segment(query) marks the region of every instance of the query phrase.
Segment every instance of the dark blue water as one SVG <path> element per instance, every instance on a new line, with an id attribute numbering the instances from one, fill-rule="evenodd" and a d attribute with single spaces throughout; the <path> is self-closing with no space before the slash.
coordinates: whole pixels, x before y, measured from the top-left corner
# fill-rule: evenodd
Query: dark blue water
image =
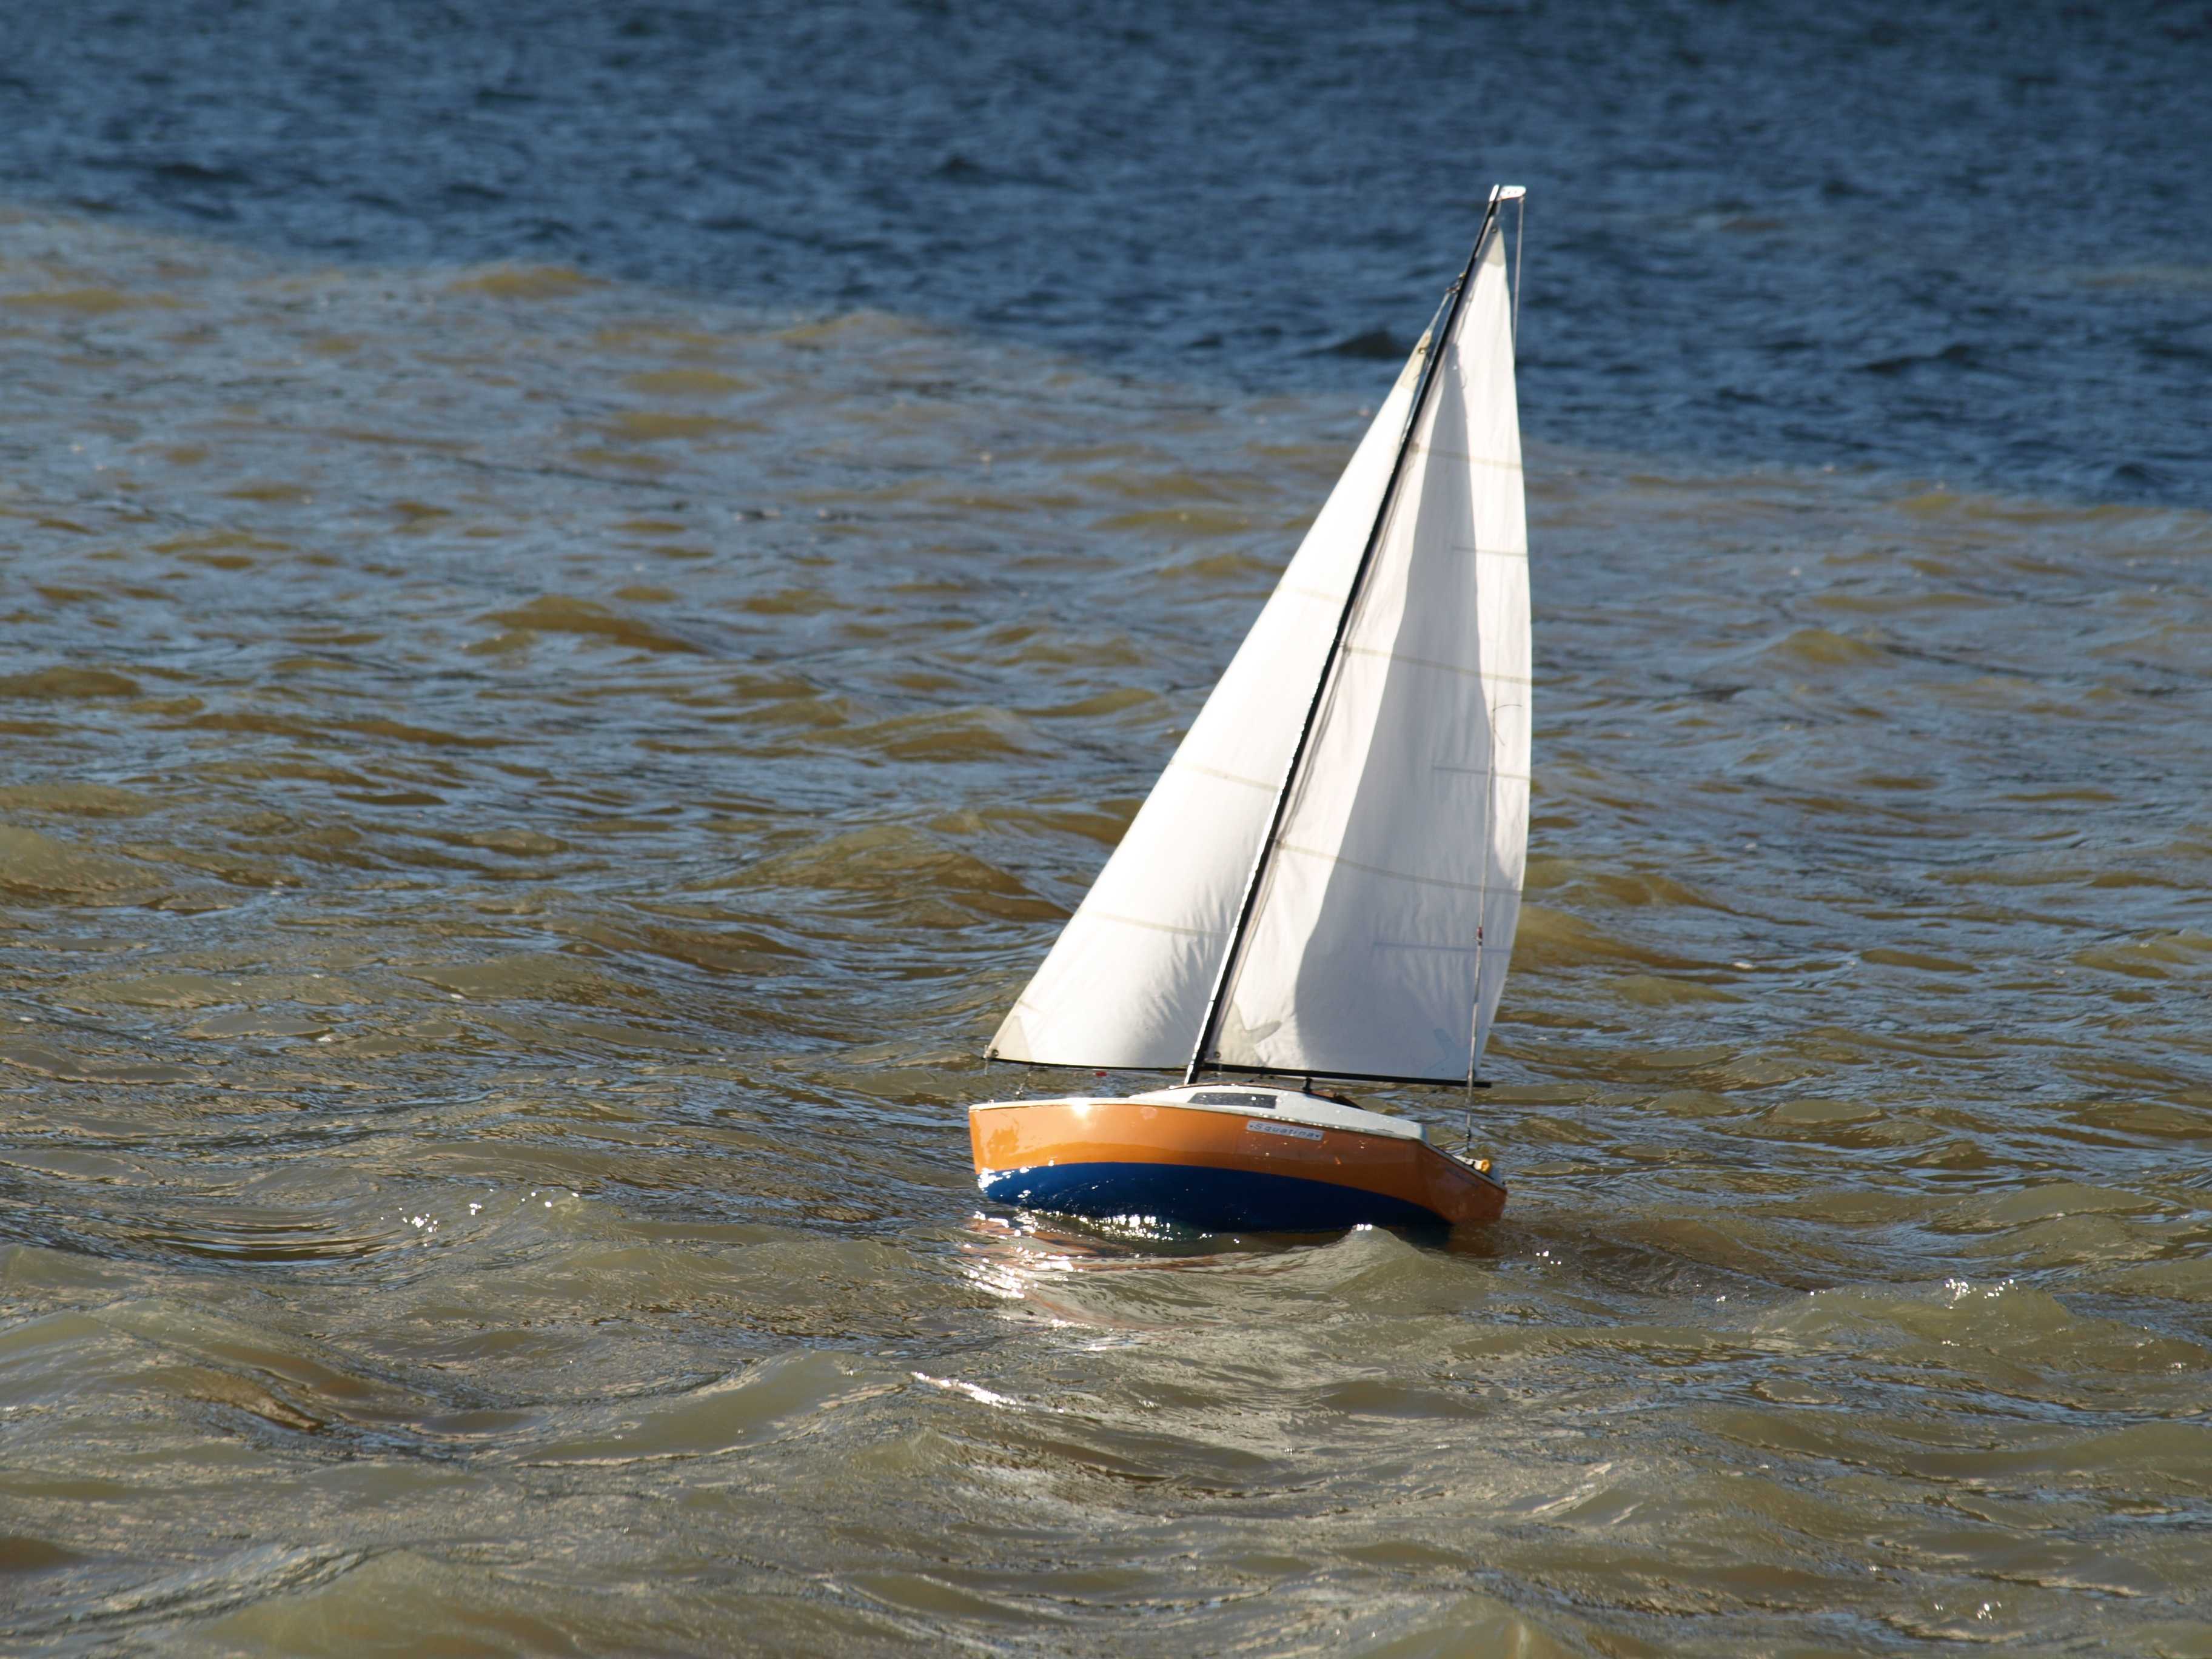
<path id="1" fill-rule="evenodd" d="M 868 307 L 1012 334 L 1133 373 L 1236 386 L 1366 388 L 1425 316 L 1496 179 L 1531 187 L 1524 404 L 1536 437 L 1658 456 L 1858 467 L 2096 500 L 2212 501 L 2206 416 L 2212 345 L 2212 14 L 2204 5 L 1602 4 L 988 8 L 957 4 L 346 3 L 307 0 L 82 8 L 13 2 L 0 11 L 0 191 L 362 262 L 538 260 L 809 313 Z"/>

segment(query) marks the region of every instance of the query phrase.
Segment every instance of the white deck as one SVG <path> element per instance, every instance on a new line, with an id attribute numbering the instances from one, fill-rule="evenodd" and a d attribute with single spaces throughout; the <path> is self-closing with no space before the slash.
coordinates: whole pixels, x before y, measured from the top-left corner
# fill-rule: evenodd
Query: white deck
<path id="1" fill-rule="evenodd" d="M 1398 1139 L 1427 1141 L 1425 1127 L 1416 1121 L 1345 1105 L 1292 1090 L 1245 1084 L 1216 1083 L 1168 1088 L 1124 1097 L 1067 1096 L 977 1103 L 971 1110 L 986 1110 L 994 1107 L 1047 1104 L 1059 1100 L 1075 1104 L 1105 1099 L 1126 1099 L 1250 1117 L 1258 1117 Z"/>

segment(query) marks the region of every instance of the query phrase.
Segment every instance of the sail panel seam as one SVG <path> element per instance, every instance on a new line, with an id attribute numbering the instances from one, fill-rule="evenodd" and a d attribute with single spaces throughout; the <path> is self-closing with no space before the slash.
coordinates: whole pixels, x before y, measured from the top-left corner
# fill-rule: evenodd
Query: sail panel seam
<path id="1" fill-rule="evenodd" d="M 1216 769 L 1176 757 L 1170 759 L 1169 769 L 1183 769 L 1249 787 L 1271 792 L 1275 788 L 1275 785 Z"/>
<path id="2" fill-rule="evenodd" d="M 1278 851 L 1295 854 L 1384 878 L 1420 885 L 1480 893 L 1486 890 L 1480 883 L 1455 881 L 1444 878 L 1425 876 L 1390 869 L 1279 840 L 1276 843 Z"/>
<path id="3" fill-rule="evenodd" d="M 1491 684 L 1507 685 L 1532 686 L 1532 677 L 1510 675 L 1424 658 L 1412 656 L 1381 648 L 1347 644 L 1344 648 L 1345 654 L 1382 659 L 1393 662 L 1430 668 Z"/>
<path id="4" fill-rule="evenodd" d="M 1462 461 L 1472 466 L 1482 466 L 1501 471 L 1521 472 L 1524 471 L 1523 463 L 1518 460 L 1504 460 L 1476 456 L 1467 452 L 1439 448 L 1425 444 L 1416 444 L 1413 447 L 1416 453 L 1442 456 L 1449 459 Z"/>
<path id="5" fill-rule="evenodd" d="M 1219 936 L 1220 929 L 1188 927 L 1100 910 L 1083 913 L 1096 920 L 1110 921 L 1137 927 L 1196 938 L 1212 938 Z"/>

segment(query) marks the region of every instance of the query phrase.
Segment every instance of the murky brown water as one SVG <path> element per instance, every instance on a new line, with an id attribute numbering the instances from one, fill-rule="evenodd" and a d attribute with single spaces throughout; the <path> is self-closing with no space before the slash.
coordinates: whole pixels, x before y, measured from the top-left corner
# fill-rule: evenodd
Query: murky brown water
<path id="1" fill-rule="evenodd" d="M 1507 1224 L 1445 1252 L 1376 1233 L 1197 1253 L 1024 1230 L 976 1213 L 961 1108 L 1022 1083 L 974 1058 L 1227 656 L 1359 424 L 1355 407 L 1134 383 L 882 315 L 786 328 L 716 305 L 538 270 L 332 271 L 22 210 L 0 219 L 0 1635 L 30 1653 L 1841 1653 L 1984 1640 L 2031 1652 L 2212 1653 L 2211 721 L 2205 515 L 2051 505 L 1844 474 L 1723 476 L 1538 446 L 1531 459 L 1540 704 L 1532 888 L 1476 1136 L 1516 1186 Z M 1397 1106 L 1456 1123 L 1455 1097 L 1404 1094 Z"/>

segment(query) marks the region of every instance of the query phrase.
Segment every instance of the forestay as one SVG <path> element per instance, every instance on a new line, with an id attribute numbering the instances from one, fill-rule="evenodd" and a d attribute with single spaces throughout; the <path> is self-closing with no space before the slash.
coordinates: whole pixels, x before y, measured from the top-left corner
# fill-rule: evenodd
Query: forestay
<path id="1" fill-rule="evenodd" d="M 1266 858 L 1205 1062 L 1299 1073 L 1459 1079 L 1471 1074 L 1501 992 L 1518 910 L 1525 851 L 1530 729 L 1526 537 L 1508 287 L 1500 237 L 1491 235 L 1424 401 L 1360 593 L 1349 592 L 1383 502 L 1423 363 L 1421 350 L 1408 362 L 1250 633 L 1113 856 L 994 1040 L 995 1058 L 1103 1067 L 1176 1068 L 1190 1059 L 1340 619 L 1346 630 Z"/>

